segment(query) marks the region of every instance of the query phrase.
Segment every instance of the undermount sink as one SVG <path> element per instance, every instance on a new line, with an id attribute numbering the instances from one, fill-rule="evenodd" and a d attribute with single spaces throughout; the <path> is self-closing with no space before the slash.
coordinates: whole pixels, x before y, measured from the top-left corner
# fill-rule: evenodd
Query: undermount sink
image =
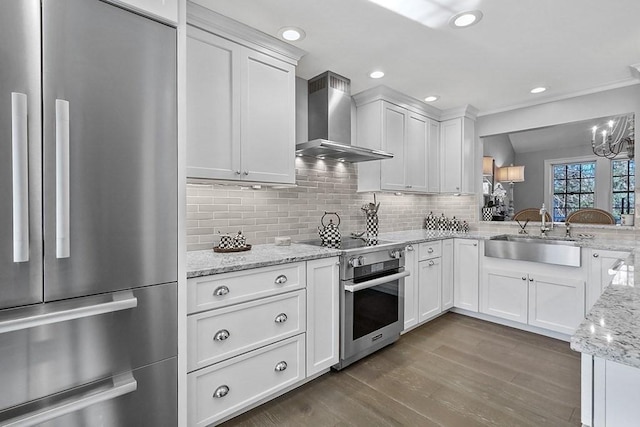
<path id="1" fill-rule="evenodd" d="M 581 252 L 582 248 L 578 246 L 576 241 L 572 239 L 514 235 L 501 235 L 493 237 L 489 240 L 485 242 L 485 256 L 491 257 L 544 263 L 575 267 L 581 267 Z"/>

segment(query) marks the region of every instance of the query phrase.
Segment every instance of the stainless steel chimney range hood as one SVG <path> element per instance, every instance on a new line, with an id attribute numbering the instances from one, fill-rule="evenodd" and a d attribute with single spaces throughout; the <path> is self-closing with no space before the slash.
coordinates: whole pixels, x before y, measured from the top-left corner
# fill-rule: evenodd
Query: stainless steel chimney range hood
<path id="1" fill-rule="evenodd" d="M 360 162 L 393 158 L 393 154 L 383 151 L 350 145 L 351 135 L 351 111 L 350 80 L 332 72 L 328 71 L 308 80 L 308 130 L 310 141 L 296 144 L 296 154 L 321 158 L 329 158 L 347 162 Z"/>

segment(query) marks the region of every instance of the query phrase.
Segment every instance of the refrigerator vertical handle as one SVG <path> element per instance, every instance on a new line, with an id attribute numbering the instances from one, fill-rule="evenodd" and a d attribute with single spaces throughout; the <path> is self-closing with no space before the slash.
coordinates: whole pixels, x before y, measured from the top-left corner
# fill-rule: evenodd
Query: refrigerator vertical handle
<path id="1" fill-rule="evenodd" d="M 29 261 L 29 227 L 28 166 L 28 135 L 27 94 L 12 92 L 11 96 L 12 114 L 12 179 L 13 201 L 13 257 L 15 263 Z"/>
<path id="2" fill-rule="evenodd" d="M 70 185 L 69 176 L 69 102 L 64 100 L 56 99 L 55 105 L 56 139 L 56 258 L 70 258 L 69 213 Z"/>

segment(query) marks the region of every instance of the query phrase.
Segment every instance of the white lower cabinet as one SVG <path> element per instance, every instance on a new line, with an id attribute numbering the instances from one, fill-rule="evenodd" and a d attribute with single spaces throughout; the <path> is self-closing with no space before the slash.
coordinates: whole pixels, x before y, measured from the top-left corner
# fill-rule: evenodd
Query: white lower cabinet
<path id="1" fill-rule="evenodd" d="M 447 239 L 442 241 L 442 255 L 441 259 L 442 265 L 442 311 L 447 310 L 453 307 L 454 303 L 454 243 L 453 239 Z"/>
<path id="2" fill-rule="evenodd" d="M 480 308 L 480 312 L 502 318 L 523 323 L 527 323 L 528 309 L 528 276 L 509 271 L 489 269 L 485 269 L 483 280 L 484 285 L 481 293 Z"/>
<path id="3" fill-rule="evenodd" d="M 536 275 L 529 276 L 529 304 L 528 321 L 530 325 L 566 334 L 573 334 L 585 315 L 585 299 L 584 294 L 585 284 L 584 280 L 553 276 Z"/>
<path id="4" fill-rule="evenodd" d="M 337 257 L 307 261 L 307 331 L 306 338 L 307 376 L 313 376 L 339 362 L 339 263 Z"/>
<path id="5" fill-rule="evenodd" d="M 480 290 L 480 312 L 489 315 L 568 335 L 573 334 L 585 315 L 585 267 L 566 267 L 547 264 L 485 257 L 483 261 L 483 272 Z"/>
<path id="6" fill-rule="evenodd" d="M 188 317 L 187 325 L 188 335 L 188 370 L 194 370 L 291 336 L 306 332 L 306 296 L 305 289 L 293 292 L 197 314 Z"/>
<path id="7" fill-rule="evenodd" d="M 480 241 L 472 239 L 462 239 L 456 238 L 454 241 L 454 307 L 474 312 L 478 312 L 479 306 L 479 265 Z"/>
<path id="8" fill-rule="evenodd" d="M 339 278 L 338 257 L 320 259 L 187 279 L 187 352 L 188 426 L 207 426 L 239 413 L 250 405 L 273 397 L 279 391 L 302 384 L 305 378 L 324 372 L 339 361 Z"/>
<path id="9" fill-rule="evenodd" d="M 640 368 L 635 367 L 608 360 L 583 353 L 581 357 L 581 424 L 586 427 L 634 427 L 639 425 L 640 415 Z"/>
<path id="10" fill-rule="evenodd" d="M 440 241 L 423 242 L 418 245 L 407 245 L 405 252 L 405 269 L 412 274 L 405 279 L 404 310 L 404 331 L 435 317 L 453 306 L 453 239 L 447 239 Z"/>
<path id="11" fill-rule="evenodd" d="M 188 417 L 190 426 L 206 426 L 238 411 L 245 407 L 281 390 L 293 385 L 305 378 L 305 338 L 302 334 L 236 357 L 200 370 L 189 373 L 187 377 L 187 383 L 189 398 L 189 405 Z"/>
<path id="12" fill-rule="evenodd" d="M 419 316 L 418 321 L 422 322 L 442 313 L 441 298 L 442 275 L 441 268 L 441 258 L 435 258 L 419 262 L 419 268 L 418 277 L 420 282 L 419 291 Z"/>
<path id="13" fill-rule="evenodd" d="M 611 270 L 617 263 L 627 258 L 630 254 L 629 252 L 605 250 L 591 249 L 588 257 L 589 263 L 589 267 L 586 291 L 586 310 L 589 311 L 605 289 L 612 281 L 616 272 Z"/>

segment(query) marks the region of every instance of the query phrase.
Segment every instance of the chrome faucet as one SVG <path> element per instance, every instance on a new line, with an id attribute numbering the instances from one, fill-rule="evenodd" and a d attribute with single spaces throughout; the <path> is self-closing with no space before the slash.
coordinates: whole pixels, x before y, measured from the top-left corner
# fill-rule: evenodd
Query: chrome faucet
<path id="1" fill-rule="evenodd" d="M 547 232 L 553 229 L 553 220 L 551 220 L 551 225 L 547 227 L 546 219 L 546 215 L 547 211 L 545 207 L 545 204 L 543 203 L 541 208 L 539 212 L 541 216 L 541 234 L 544 238 L 545 237 Z"/>

